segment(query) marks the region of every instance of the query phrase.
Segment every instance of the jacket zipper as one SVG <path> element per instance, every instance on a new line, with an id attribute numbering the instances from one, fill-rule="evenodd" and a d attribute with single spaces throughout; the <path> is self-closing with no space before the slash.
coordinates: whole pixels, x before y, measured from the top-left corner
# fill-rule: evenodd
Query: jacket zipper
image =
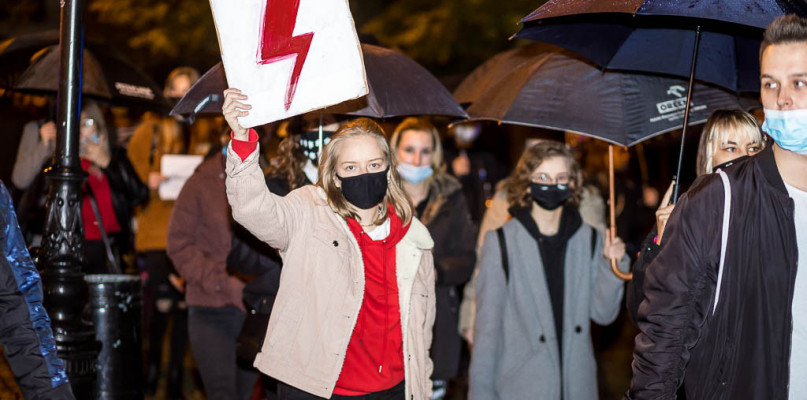
<path id="1" fill-rule="evenodd" d="M 788 304 L 790 304 L 790 309 L 787 310 L 790 317 L 790 332 L 788 338 L 788 351 L 786 379 L 786 386 L 785 384 L 786 391 L 785 396 L 789 396 L 791 371 L 792 349 L 793 319 L 792 308 L 792 304 L 794 296 L 796 275 L 798 267 L 798 255 L 796 255 L 795 265 L 793 269 L 790 288 L 789 289 Z M 787 202 L 787 206 L 789 221 L 794 221 L 795 215 L 795 203 L 788 197 Z M 795 223 L 793 224 L 790 234 L 794 241 L 796 240 L 796 234 Z M 796 246 L 791 248 L 799 249 L 796 243 Z"/>

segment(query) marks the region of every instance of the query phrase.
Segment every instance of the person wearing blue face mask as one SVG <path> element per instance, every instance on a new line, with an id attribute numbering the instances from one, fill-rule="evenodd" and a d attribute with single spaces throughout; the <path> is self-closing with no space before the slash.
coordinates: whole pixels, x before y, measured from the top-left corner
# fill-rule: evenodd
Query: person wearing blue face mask
<path id="1" fill-rule="evenodd" d="M 610 271 L 609 259 L 617 260 L 622 271 L 628 270 L 629 259 L 625 254 L 625 244 L 618 238 L 612 241 L 582 220 L 577 207 L 582 191 L 582 173 L 570 150 L 562 142 L 542 141 L 524 152 L 515 169 L 503 184 L 510 206 L 509 213 L 513 218 L 502 227 L 486 234 L 480 255 L 476 291 L 476 312 L 470 375 L 469 400 L 496 399 L 589 400 L 598 398 L 596 365 L 590 332 L 591 321 L 605 326 L 614 321 L 618 315 L 624 288 L 623 282 Z"/>
<path id="2" fill-rule="evenodd" d="M 457 330 L 461 287 L 469 280 L 473 272 L 475 260 L 475 231 L 460 182 L 445 172 L 442 147 L 437 129 L 425 119 L 410 117 L 401 122 L 396 128 L 390 140 L 391 149 L 398 162 L 397 169 L 402 178 L 403 189 L 415 207 L 415 214 L 428 229 L 435 243 L 434 252 L 434 262 L 437 273 L 436 286 L 436 315 L 431 356 L 434 362 L 432 377 L 434 384 L 432 400 L 444 399 L 449 381 L 458 375 L 462 346 L 462 340 Z"/>
<path id="3" fill-rule="evenodd" d="M 717 174 L 703 175 L 679 200 L 666 226 L 660 252 L 648 269 L 644 284 L 645 299 L 638 308 L 639 334 L 635 341 L 632 384 L 626 399 L 673 398 L 681 385 L 689 399 L 798 399 L 807 391 L 807 319 L 807 195 L 807 44 L 807 19 L 791 15 L 778 18 L 766 29 L 760 53 L 761 99 L 766 114 L 762 129 L 773 139 L 773 144 L 749 159 Z"/>

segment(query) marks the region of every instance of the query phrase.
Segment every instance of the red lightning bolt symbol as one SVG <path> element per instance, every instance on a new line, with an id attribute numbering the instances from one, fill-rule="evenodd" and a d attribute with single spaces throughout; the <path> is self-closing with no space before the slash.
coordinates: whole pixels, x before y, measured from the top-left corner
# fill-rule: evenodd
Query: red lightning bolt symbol
<path id="1" fill-rule="evenodd" d="M 314 35 L 313 31 L 294 37 L 293 33 L 296 22 L 300 0 L 267 0 L 261 38 L 261 45 L 258 56 L 258 64 L 269 64 L 296 56 L 295 62 L 285 96 L 285 110 L 289 109 L 295 93 L 300 74 L 306 59 Z"/>

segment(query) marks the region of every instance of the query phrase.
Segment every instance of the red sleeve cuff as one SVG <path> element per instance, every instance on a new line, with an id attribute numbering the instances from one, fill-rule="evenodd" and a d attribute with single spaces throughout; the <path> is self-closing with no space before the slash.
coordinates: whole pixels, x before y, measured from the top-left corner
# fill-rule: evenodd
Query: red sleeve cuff
<path id="1" fill-rule="evenodd" d="M 257 147 L 258 133 L 253 129 L 249 129 L 249 136 L 247 141 L 238 140 L 233 138 L 233 134 L 231 131 L 232 147 L 233 151 L 244 161 Z"/>

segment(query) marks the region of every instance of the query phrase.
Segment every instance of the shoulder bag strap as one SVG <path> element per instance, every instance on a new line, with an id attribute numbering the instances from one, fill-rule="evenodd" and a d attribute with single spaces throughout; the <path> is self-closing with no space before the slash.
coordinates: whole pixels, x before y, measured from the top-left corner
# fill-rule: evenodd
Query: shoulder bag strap
<path id="1" fill-rule="evenodd" d="M 504 271 L 506 282 L 510 281 L 509 280 L 509 264 L 507 254 L 505 235 L 501 227 L 496 230 L 499 242 L 500 248 L 502 267 Z"/>
<path id="2" fill-rule="evenodd" d="M 724 267 L 726 252 L 728 237 L 730 212 L 731 208 L 731 186 L 728 176 L 722 170 L 718 170 L 718 173 L 723 183 L 724 189 L 724 204 L 721 239 L 721 249 L 718 273 L 713 306 L 712 314 L 714 314 L 718 304 L 724 271 Z"/>
<path id="3" fill-rule="evenodd" d="M 95 216 L 103 243 L 104 243 L 106 255 L 111 269 L 110 273 L 116 274 L 120 274 L 121 270 L 111 248 L 111 243 L 107 234 L 106 233 L 97 202 L 93 192 L 89 184 L 85 184 L 92 209 Z"/>

